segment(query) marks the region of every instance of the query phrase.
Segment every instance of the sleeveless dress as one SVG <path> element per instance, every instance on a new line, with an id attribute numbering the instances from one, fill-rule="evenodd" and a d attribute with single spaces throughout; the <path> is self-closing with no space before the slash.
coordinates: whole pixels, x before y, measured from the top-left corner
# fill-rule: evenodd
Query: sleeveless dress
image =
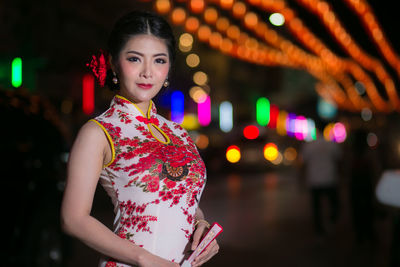
<path id="1" fill-rule="evenodd" d="M 146 115 L 133 103 L 121 96 L 117 95 L 112 100 L 110 108 L 101 115 L 92 120 L 100 126 L 106 134 L 112 150 L 112 160 L 104 166 L 100 176 L 100 182 L 113 202 L 115 215 L 114 231 L 119 237 L 124 238 L 158 256 L 179 263 L 184 259 L 185 253 L 189 248 L 190 239 L 194 229 L 194 218 L 197 207 L 206 182 L 206 173 L 205 166 L 193 142 L 186 131 L 178 124 L 167 120 L 158 114 L 152 101 Z M 130 266 L 109 258 L 102 258 L 98 266 Z M 154 126 L 164 137 L 164 141 L 156 138 L 150 125 Z"/>

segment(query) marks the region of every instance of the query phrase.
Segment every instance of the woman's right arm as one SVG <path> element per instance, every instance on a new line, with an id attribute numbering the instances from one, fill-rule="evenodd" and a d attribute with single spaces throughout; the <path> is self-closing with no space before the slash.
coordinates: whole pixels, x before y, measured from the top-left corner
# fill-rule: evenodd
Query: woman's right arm
<path id="1" fill-rule="evenodd" d="M 109 145 L 102 129 L 93 122 L 88 122 L 83 126 L 78 135 L 72 148 L 68 164 L 67 181 L 61 208 L 61 217 L 62 227 L 65 232 L 79 239 L 89 246 L 103 254 L 125 263 L 142 266 L 180 266 L 154 255 L 142 248 L 125 239 L 120 238 L 107 227 L 96 219 L 90 215 L 94 196 L 96 188 L 103 165 L 111 155 Z"/>

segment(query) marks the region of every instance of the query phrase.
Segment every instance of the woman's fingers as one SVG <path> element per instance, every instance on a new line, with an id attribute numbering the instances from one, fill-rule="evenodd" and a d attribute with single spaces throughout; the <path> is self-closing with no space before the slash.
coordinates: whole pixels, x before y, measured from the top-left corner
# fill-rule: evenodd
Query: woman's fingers
<path id="1" fill-rule="evenodd" d="M 197 227 L 193 235 L 193 240 L 191 248 L 193 250 L 195 250 L 198 245 L 205 230 L 205 227 Z"/>
<path id="2" fill-rule="evenodd" d="M 193 267 L 201 266 L 203 264 L 209 260 L 215 255 L 217 254 L 219 250 L 219 246 L 216 241 L 217 240 L 213 240 L 211 244 L 207 247 L 205 251 L 202 253 L 193 261 L 192 266 Z"/>

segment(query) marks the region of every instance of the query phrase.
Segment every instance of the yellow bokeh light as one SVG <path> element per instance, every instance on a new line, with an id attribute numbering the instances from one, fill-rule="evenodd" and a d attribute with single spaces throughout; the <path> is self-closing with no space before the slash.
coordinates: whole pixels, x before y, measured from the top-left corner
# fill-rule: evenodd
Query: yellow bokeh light
<path id="1" fill-rule="evenodd" d="M 209 96 L 203 91 L 197 91 L 194 93 L 193 100 L 197 103 L 203 103 L 207 100 L 207 96 Z"/>
<path id="2" fill-rule="evenodd" d="M 196 72 L 193 76 L 193 80 L 195 84 L 196 82 L 196 84 L 201 86 L 206 84 L 208 80 L 208 78 L 207 74 L 201 71 Z"/>
<path id="3" fill-rule="evenodd" d="M 192 49 L 193 41 L 193 36 L 191 34 L 187 33 L 184 33 L 180 36 L 179 41 L 179 49 L 183 52 L 187 52 L 191 50 Z"/>
<path id="4" fill-rule="evenodd" d="M 200 62 L 200 59 L 198 55 L 193 53 L 191 54 L 189 54 L 186 58 L 186 62 L 188 66 L 193 68 L 198 66 Z"/>
<path id="5" fill-rule="evenodd" d="M 180 37 L 179 40 L 181 45 L 184 46 L 191 46 L 193 43 L 193 36 L 191 34 L 187 33 L 183 33 Z"/>
<path id="6" fill-rule="evenodd" d="M 185 129 L 189 131 L 198 129 L 200 126 L 199 121 L 198 123 L 197 115 L 193 114 L 185 114 L 184 117 L 183 122 L 182 120 L 181 126 Z"/>
<path id="7" fill-rule="evenodd" d="M 179 42 L 179 50 L 182 52 L 187 52 L 191 51 L 192 47 L 193 46 L 182 46 Z"/>
<path id="8" fill-rule="evenodd" d="M 268 161 L 272 161 L 276 159 L 277 159 L 279 153 L 276 145 L 272 143 L 269 143 L 265 145 L 264 150 L 264 155 L 265 159 L 270 160 Z"/>
<path id="9" fill-rule="evenodd" d="M 241 158 L 241 153 L 239 147 L 235 146 L 229 146 L 226 152 L 226 158 L 229 162 L 233 163 L 237 163 Z"/>
<path id="10" fill-rule="evenodd" d="M 197 103 L 202 103 L 207 100 L 207 97 L 208 95 L 203 88 L 198 86 L 194 86 L 189 90 L 189 94 L 193 100 Z"/>

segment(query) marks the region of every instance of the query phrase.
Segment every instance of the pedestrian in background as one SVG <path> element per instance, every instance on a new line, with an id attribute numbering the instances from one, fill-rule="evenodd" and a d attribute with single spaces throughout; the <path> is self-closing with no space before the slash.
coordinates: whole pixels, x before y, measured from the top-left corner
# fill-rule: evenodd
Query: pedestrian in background
<path id="1" fill-rule="evenodd" d="M 338 185 L 339 165 L 342 155 L 341 147 L 335 142 L 325 140 L 321 132 L 323 128 L 322 127 L 317 129 L 317 139 L 313 141 L 304 143 L 300 152 L 300 162 L 305 182 L 310 194 L 310 199 L 313 221 L 314 230 L 317 235 L 320 236 L 324 235 L 336 222 L 338 218 L 339 210 Z M 327 221 L 324 216 L 323 207 L 324 199 L 327 199 L 329 204 L 329 217 Z"/>

